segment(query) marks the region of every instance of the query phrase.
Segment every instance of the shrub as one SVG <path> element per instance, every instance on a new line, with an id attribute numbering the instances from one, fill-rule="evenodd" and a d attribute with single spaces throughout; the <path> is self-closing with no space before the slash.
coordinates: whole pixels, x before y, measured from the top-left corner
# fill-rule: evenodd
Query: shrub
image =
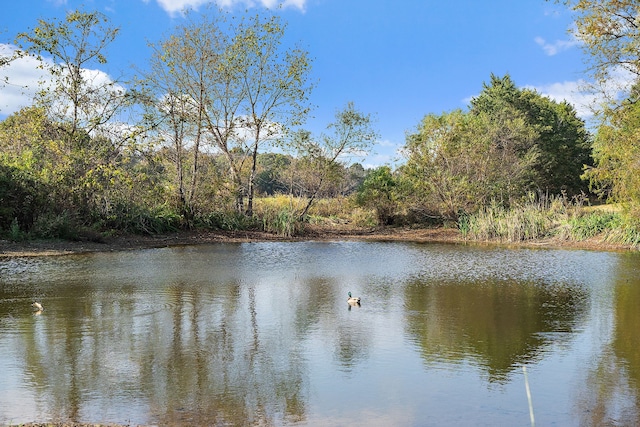
<path id="1" fill-rule="evenodd" d="M 78 239 L 78 228 L 75 220 L 69 212 L 65 211 L 61 213 L 47 212 L 37 217 L 36 219 L 31 233 L 33 237 L 43 239 L 53 239 L 76 240 Z"/>
<path id="2" fill-rule="evenodd" d="M 20 228 L 17 217 L 14 217 L 14 218 L 10 225 L 8 235 L 9 239 L 14 242 L 20 241 L 24 239 L 25 235 L 23 231 Z"/>
<path id="3" fill-rule="evenodd" d="M 229 210 L 231 211 L 215 211 L 200 215 L 196 219 L 196 225 L 202 227 L 213 230 L 221 230 L 232 231 L 254 229 L 258 227 L 256 220 L 238 212 Z"/>
<path id="4" fill-rule="evenodd" d="M 93 222 L 103 229 L 119 230 L 127 233 L 142 234 L 157 234 L 177 231 L 182 228 L 183 218 L 167 205 L 160 205 L 148 208 L 133 204 L 122 202 L 113 205 L 107 214 L 98 215 L 93 218 Z"/>

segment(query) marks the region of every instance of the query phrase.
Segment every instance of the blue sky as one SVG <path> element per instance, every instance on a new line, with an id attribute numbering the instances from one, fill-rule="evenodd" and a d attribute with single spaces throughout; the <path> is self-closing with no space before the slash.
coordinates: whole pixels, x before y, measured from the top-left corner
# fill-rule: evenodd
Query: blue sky
<path id="1" fill-rule="evenodd" d="M 570 11 L 552 1 L 538 0 L 377 0 L 220 0 L 218 5 L 238 11 L 248 8 L 272 8 L 281 3 L 283 7 L 277 10 L 288 24 L 287 40 L 305 48 L 313 59 L 313 79 L 318 82 L 310 100 L 316 107 L 305 127 L 319 134 L 332 121 L 335 112 L 351 101 L 361 111 L 373 115 L 380 139 L 369 156 L 361 160 L 367 167 L 393 163 L 407 133 L 413 131 L 426 114 L 443 112 L 466 107 L 470 98 L 478 94 L 492 73 L 500 76 L 509 73 L 518 86 L 533 88 L 555 100 L 565 99 L 573 103 L 582 117 L 589 118 L 585 105 L 591 98 L 579 92 L 585 66 L 579 44 L 566 33 L 572 22 Z M 121 31 L 118 39 L 107 50 L 108 63 L 100 70 L 113 78 L 133 74 L 133 67 L 144 68 L 150 55 L 147 43 L 158 41 L 182 21 L 181 9 L 188 7 L 203 9 L 205 2 L 200 0 L 23 0 L 3 3 L 0 24 L 0 49 L 9 50 L 16 34 L 35 27 L 39 18 L 64 17 L 65 12 L 79 7 L 104 12 Z M 0 120 L 30 102 L 28 96 L 14 87 L 0 86 Z M 37 80 L 38 73 L 33 64 L 24 62 L 0 70 L 0 78 L 7 76 L 24 81 Z"/>

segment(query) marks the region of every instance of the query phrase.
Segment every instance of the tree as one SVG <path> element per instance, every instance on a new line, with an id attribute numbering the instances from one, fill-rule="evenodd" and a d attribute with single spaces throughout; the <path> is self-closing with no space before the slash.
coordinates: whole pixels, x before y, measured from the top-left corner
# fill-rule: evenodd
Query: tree
<path id="1" fill-rule="evenodd" d="M 254 16 L 245 23 L 241 23 L 237 31 L 237 39 L 233 46 L 234 55 L 241 60 L 233 66 L 238 72 L 244 89 L 246 98 L 242 104 L 242 110 L 246 128 L 250 131 L 251 139 L 249 146 L 251 157 L 251 170 L 248 182 L 248 200 L 246 212 L 250 217 L 253 213 L 253 201 L 258 151 L 261 144 L 282 135 L 289 127 L 302 124 L 309 110 L 307 98 L 312 86 L 307 82 L 311 64 L 307 52 L 297 48 L 282 51 L 281 46 L 286 27 L 274 15 L 265 20 L 258 16 Z"/>
<path id="2" fill-rule="evenodd" d="M 389 225 L 393 220 L 394 215 L 397 208 L 397 193 L 396 189 L 397 183 L 389 166 L 382 166 L 375 169 L 369 173 L 362 184 L 358 189 L 356 199 L 358 205 L 367 207 L 375 210 L 379 225 Z"/>
<path id="3" fill-rule="evenodd" d="M 0 234 L 4 230 L 9 230 L 12 225 L 22 231 L 29 231 L 33 226 L 36 219 L 47 207 L 47 196 L 49 188 L 27 171 L 13 166 L 6 165 L 0 162 Z"/>
<path id="4" fill-rule="evenodd" d="M 284 176 L 285 170 L 290 167 L 291 163 L 290 156 L 278 153 L 263 153 L 258 156 L 258 160 L 259 172 L 256 176 L 255 183 L 256 192 L 267 195 L 273 195 L 277 193 L 287 193 L 289 187 Z"/>
<path id="5" fill-rule="evenodd" d="M 64 20 L 39 20 L 39 25 L 31 31 L 19 34 L 15 42 L 25 54 L 35 56 L 40 60 L 43 67 L 48 68 L 52 78 L 51 83 L 42 85 L 37 96 L 37 103 L 46 109 L 47 115 L 54 122 L 65 123 L 64 130 L 68 135 L 68 140 L 73 140 L 79 132 L 93 133 L 95 131 L 107 132 L 106 127 L 127 104 L 128 98 L 122 84 L 99 72 L 89 71 L 107 63 L 106 50 L 118 35 L 119 29 L 110 26 L 108 18 L 99 12 L 86 12 L 77 10 L 68 13 Z M 43 61 L 45 55 L 49 61 Z"/>
<path id="6" fill-rule="evenodd" d="M 363 183 L 367 176 L 369 171 L 364 168 L 362 164 L 358 163 L 354 163 L 347 168 L 345 178 L 341 190 L 341 195 L 348 195 L 358 190 Z"/>
<path id="7" fill-rule="evenodd" d="M 408 160 L 401 170 L 403 178 L 409 182 L 411 187 L 409 198 L 414 210 L 424 210 L 427 215 L 434 213 L 446 218 L 456 219 L 460 212 L 472 212 L 493 200 L 507 204 L 515 197 L 519 197 L 531 187 L 533 166 L 537 160 L 538 151 L 532 142 L 536 135 L 521 117 L 503 117 L 499 121 L 485 113 L 471 114 L 456 110 L 442 115 L 428 115 L 422 120 L 417 132 L 408 136 L 405 151 Z"/>
<path id="8" fill-rule="evenodd" d="M 640 78 L 640 53 L 637 48 L 640 41 L 640 21 L 638 21 L 638 12 L 640 4 L 637 0 L 561 0 L 576 13 L 575 25 L 571 31 L 574 36 L 582 42 L 581 46 L 587 55 L 587 60 L 590 67 L 590 72 L 598 83 L 608 86 L 610 81 L 622 70 Z"/>
<path id="9" fill-rule="evenodd" d="M 171 36 L 158 46 L 153 46 L 153 55 L 150 62 L 150 72 L 145 75 L 138 97 L 147 108 L 147 127 L 156 132 L 156 138 L 159 144 L 171 147 L 167 154 L 175 168 L 175 185 L 180 213 L 189 225 L 193 220 L 200 179 L 201 153 L 205 138 L 205 110 L 207 103 L 207 89 L 213 70 L 210 62 L 215 60 L 212 56 L 211 39 L 185 31 Z"/>
<path id="10" fill-rule="evenodd" d="M 640 22 L 638 18 L 640 3 L 636 0 L 566 0 L 561 1 L 575 12 L 575 25 L 572 32 L 582 43 L 590 73 L 607 101 L 601 106 L 600 123 L 593 145 L 594 166 L 588 169 L 585 174 L 592 186 L 599 194 L 617 202 L 630 203 L 632 209 L 640 204 L 640 181 L 637 177 L 638 173 L 637 159 L 640 152 L 638 114 L 640 71 Z M 633 85 L 627 83 L 632 79 Z"/>
<path id="11" fill-rule="evenodd" d="M 581 178 L 584 167 L 591 164 L 589 138 L 583 120 L 578 118 L 574 108 L 565 101 L 559 103 L 539 94 L 534 90 L 517 88 L 509 75 L 498 77 L 492 74 L 489 84 L 485 83 L 481 94 L 471 100 L 470 109 L 471 114 L 486 114 L 499 125 L 506 120 L 521 119 L 536 134 L 534 138 L 527 139 L 529 145 L 516 147 L 517 151 L 523 153 L 535 146 L 539 153 L 534 169 L 536 173 L 533 177 L 535 187 L 540 191 L 556 194 L 564 193 L 575 195 L 587 190 L 586 185 Z"/>
<path id="12" fill-rule="evenodd" d="M 298 159 L 302 159 L 315 169 L 316 182 L 307 191 L 309 198 L 307 203 L 300 214 L 300 218 L 304 218 L 321 190 L 326 184 L 328 179 L 337 169 L 342 159 L 356 155 L 361 156 L 365 154 L 377 138 L 377 132 L 373 129 L 371 116 L 358 111 L 351 101 L 345 108 L 337 112 L 334 122 L 328 125 L 329 134 L 321 134 L 317 139 L 309 131 L 301 130 L 296 133 L 290 142 L 290 146 L 298 155 Z"/>
<path id="13" fill-rule="evenodd" d="M 26 107 L 8 117 L 0 123 L 0 163 L 25 176 L 29 176 L 39 187 L 48 186 L 48 196 L 49 210 L 59 209 L 64 210 L 73 208 L 73 204 L 70 198 L 70 178 L 73 174 L 72 167 L 73 163 L 67 152 L 63 150 L 65 134 L 51 121 L 46 116 L 43 108 L 33 107 Z"/>
<path id="14" fill-rule="evenodd" d="M 43 82 L 36 97 L 36 104 L 43 112 L 49 125 L 54 126 L 58 134 L 50 150 L 59 156 L 57 168 L 50 172 L 57 175 L 67 188 L 68 202 L 78 214 L 86 215 L 113 202 L 103 197 L 120 175 L 119 164 L 135 149 L 133 145 L 137 130 L 116 121 L 132 100 L 121 85 L 101 72 L 91 71 L 107 63 L 106 49 L 118 34 L 118 29 L 110 26 L 108 18 L 98 12 L 75 11 L 68 12 L 64 20 L 41 20 L 33 30 L 18 35 L 16 43 L 22 50 L 21 54 L 36 56 L 49 71 L 52 79 L 48 82 Z"/>
<path id="15" fill-rule="evenodd" d="M 252 201 L 256 176 L 257 156 L 262 143 L 282 135 L 290 125 L 299 124 L 308 110 L 304 103 L 310 87 L 307 83 L 309 60 L 306 52 L 298 49 L 286 49 L 282 46 L 285 28 L 276 17 L 242 17 L 238 21 L 219 9 L 215 14 L 194 16 L 192 12 L 187 15 L 188 22 L 175 30 L 174 34 L 154 48 L 153 71 L 145 80 L 146 86 L 151 87 L 163 118 L 158 121 L 172 123 L 174 146 L 177 124 L 183 129 L 183 123 L 189 122 L 191 133 L 179 136 L 191 145 L 193 155 L 198 156 L 203 144 L 221 153 L 226 159 L 230 179 L 228 183 L 235 199 L 235 210 L 244 213 L 244 196 L 250 196 L 246 214 L 252 215 Z M 164 96 L 180 97 L 188 108 L 189 114 L 185 114 L 185 109 L 172 111 L 162 107 Z M 196 190 L 198 160 L 194 158 L 193 163 L 191 193 Z M 180 115 L 175 119 L 169 119 L 167 113 Z"/>
<path id="16" fill-rule="evenodd" d="M 603 197 L 615 202 L 630 203 L 636 206 L 640 206 L 640 165 L 637 161 L 640 157 L 640 107 L 640 84 L 636 84 L 629 98 L 614 110 L 608 109 L 605 114 L 606 120 L 599 126 L 593 145 L 593 156 L 596 163 L 596 167 L 589 168 L 585 173 L 594 189 Z"/>

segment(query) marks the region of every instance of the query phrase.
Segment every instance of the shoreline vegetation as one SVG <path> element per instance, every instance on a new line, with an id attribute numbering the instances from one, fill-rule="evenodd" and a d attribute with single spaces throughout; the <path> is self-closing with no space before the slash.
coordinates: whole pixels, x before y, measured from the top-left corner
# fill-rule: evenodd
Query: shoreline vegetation
<path id="1" fill-rule="evenodd" d="M 513 247 L 581 249 L 607 251 L 640 251 L 640 227 L 631 217 L 623 206 L 614 204 L 590 206 L 560 198 L 541 200 L 532 197 L 520 204 L 505 208 L 497 204 L 491 204 L 474 214 L 460 215 L 457 220 L 416 221 L 414 217 L 406 212 L 393 215 L 393 225 L 379 225 L 375 209 L 354 207 L 349 199 L 320 199 L 303 222 L 289 205 L 294 199 L 284 197 L 258 198 L 256 216 L 250 220 L 231 214 L 219 214 L 215 224 L 203 223 L 190 229 L 179 227 L 153 227 L 153 232 L 139 233 L 122 230 L 100 231 L 67 223 L 64 233 L 56 233 L 50 238 L 41 238 L 17 231 L 4 236 L 0 235 L 0 258 L 67 255 L 96 252 L 109 252 L 219 243 L 236 243 L 278 241 L 340 241 L 353 240 L 490 245 Z"/>
<path id="2" fill-rule="evenodd" d="M 427 243 L 439 243 L 504 246 L 511 247 L 559 248 L 606 251 L 633 251 L 638 249 L 633 245 L 608 241 L 604 233 L 581 240 L 557 237 L 546 237 L 515 242 L 508 242 L 495 239 L 480 240 L 467 238 L 458 228 L 442 226 L 425 228 L 401 227 L 352 228 L 346 227 L 308 227 L 303 234 L 292 237 L 287 237 L 270 232 L 249 230 L 239 231 L 183 231 L 154 235 L 122 235 L 106 238 L 99 242 L 84 240 L 75 241 L 54 239 L 48 240 L 31 240 L 15 242 L 7 240 L 0 240 L 0 259 L 23 257 L 56 256 L 100 252 L 110 252 L 222 243 L 321 241 L 345 241 L 352 240 Z"/>

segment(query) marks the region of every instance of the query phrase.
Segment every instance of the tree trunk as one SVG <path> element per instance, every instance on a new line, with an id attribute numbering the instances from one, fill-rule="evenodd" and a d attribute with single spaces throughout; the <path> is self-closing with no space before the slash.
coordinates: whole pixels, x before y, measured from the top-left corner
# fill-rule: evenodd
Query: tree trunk
<path id="1" fill-rule="evenodd" d="M 252 162 L 251 171 L 248 184 L 248 199 L 246 215 L 250 217 L 253 216 L 253 208 L 254 186 L 254 182 L 256 174 L 257 162 L 257 157 L 259 137 L 260 132 L 259 129 L 256 132 L 256 137 L 253 148 L 252 157 Z"/>

